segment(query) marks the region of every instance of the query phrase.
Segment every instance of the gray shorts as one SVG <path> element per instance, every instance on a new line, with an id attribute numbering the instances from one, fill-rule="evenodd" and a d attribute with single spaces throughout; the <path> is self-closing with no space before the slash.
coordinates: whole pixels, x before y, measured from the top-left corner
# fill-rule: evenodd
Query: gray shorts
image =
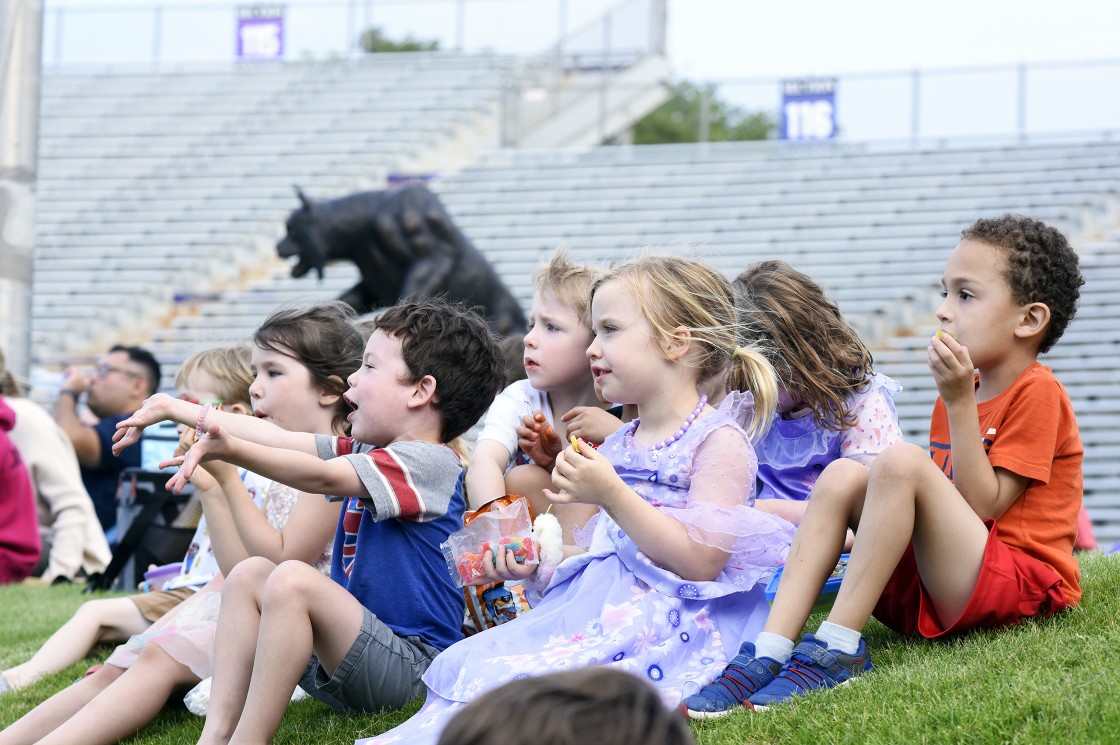
<path id="1" fill-rule="evenodd" d="M 355 711 L 370 712 L 401 707 L 410 702 L 424 690 L 421 677 L 439 651 L 423 642 L 416 636 L 403 637 L 397 635 L 365 608 L 361 631 L 331 677 L 319 665 L 317 657 L 313 656 L 298 685 L 311 696 L 341 711 Z"/>

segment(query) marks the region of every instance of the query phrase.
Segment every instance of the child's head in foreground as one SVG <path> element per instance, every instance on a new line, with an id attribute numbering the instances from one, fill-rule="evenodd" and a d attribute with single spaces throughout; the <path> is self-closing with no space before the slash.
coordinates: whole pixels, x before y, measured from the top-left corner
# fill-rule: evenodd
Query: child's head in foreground
<path id="1" fill-rule="evenodd" d="M 245 345 L 211 347 L 193 354 L 182 363 L 175 375 L 175 387 L 180 398 L 198 404 L 211 404 L 215 409 L 242 414 L 251 412 L 252 407 L 249 390 L 254 378 L 249 347 Z"/>
<path id="2" fill-rule="evenodd" d="M 307 370 L 312 386 L 333 402 L 334 432 L 348 432 L 347 416 L 349 409 L 342 397 L 347 388 L 346 378 L 360 366 L 364 340 L 354 323 L 355 313 L 350 306 L 339 300 L 302 307 L 282 308 L 272 313 L 254 334 L 254 359 L 263 351 L 283 355 L 293 359 Z"/>
<path id="3" fill-rule="evenodd" d="M 730 283 L 724 275 L 703 262 L 678 256 L 647 256 L 629 261 L 607 272 L 592 287 L 592 304 L 594 308 L 596 295 L 611 285 L 615 285 L 629 296 L 653 329 L 654 337 L 666 359 L 673 359 L 670 354 L 681 331 L 687 331 L 690 338 L 690 352 L 679 361 L 697 371 L 697 383 L 700 388 L 725 376 L 732 390 L 750 391 L 754 395 L 756 416 L 751 428 L 753 435 L 765 429 L 777 403 L 777 384 L 773 368 L 757 350 L 739 343 L 739 328 Z"/>
<path id="4" fill-rule="evenodd" d="M 464 307 L 437 300 L 417 300 L 390 307 L 375 318 L 375 329 L 367 343 L 363 368 L 380 358 L 383 364 L 403 363 L 396 381 L 400 385 L 414 385 L 430 378 L 435 390 L 431 406 L 440 419 L 441 442 L 448 442 L 465 432 L 480 419 L 505 384 L 504 364 L 497 341 L 480 315 Z M 357 410 L 365 405 L 357 383 L 359 375 L 354 375 L 348 396 Z M 385 445 L 365 438 L 356 430 L 355 437 L 370 444 Z M 382 423 L 390 428 L 393 422 Z"/>
<path id="5" fill-rule="evenodd" d="M 962 231 L 962 241 L 950 256 L 946 270 L 946 292 L 967 301 L 973 294 L 968 287 L 969 272 L 978 273 L 985 271 L 984 260 L 995 261 L 987 267 L 1001 278 L 1013 304 L 1022 309 L 1033 304 L 1046 306 L 1048 317 L 1041 320 L 1045 330 L 1039 335 L 1037 354 L 1048 352 L 1060 338 L 1076 313 L 1083 278 L 1080 272 L 1078 257 L 1061 232 L 1043 222 L 1019 215 L 1006 214 L 996 218 L 980 219 Z M 982 247 L 987 247 L 992 253 L 984 255 Z M 969 338 L 958 340 L 967 346 Z"/>
<path id="6" fill-rule="evenodd" d="M 524 338 L 523 362 L 526 375 L 532 386 L 541 391 L 592 385 L 592 381 L 585 351 L 592 339 L 590 320 L 590 289 L 598 274 L 588 267 L 572 264 L 566 249 L 562 246 L 555 251 L 547 263 L 533 277 L 534 293 L 528 331 Z"/>
<path id="7" fill-rule="evenodd" d="M 665 707 L 655 689 L 637 676 L 611 668 L 593 667 L 513 681 L 494 689 L 468 705 L 447 724 L 438 741 L 439 745 L 519 745 L 529 740 L 536 745 L 586 745 L 592 743 L 619 745 L 691 745 L 694 741 L 684 720 Z"/>
<path id="8" fill-rule="evenodd" d="M 776 370 L 782 394 L 779 410 L 784 412 L 804 408 L 809 409 L 821 426 L 836 432 L 856 424 L 856 414 L 849 409 L 849 401 L 872 373 L 872 355 L 855 330 L 847 323 L 836 304 L 813 279 L 781 260 L 768 260 L 751 265 L 733 281 L 743 343 L 753 345 L 765 354 Z"/>

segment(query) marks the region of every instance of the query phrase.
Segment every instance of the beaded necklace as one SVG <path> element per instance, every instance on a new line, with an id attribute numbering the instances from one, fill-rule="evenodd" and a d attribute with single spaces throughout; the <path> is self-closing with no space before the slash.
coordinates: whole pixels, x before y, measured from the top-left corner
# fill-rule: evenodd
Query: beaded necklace
<path id="1" fill-rule="evenodd" d="M 696 407 L 689 415 L 679 429 L 669 437 L 648 449 L 655 450 L 661 450 L 671 445 L 682 437 L 688 430 L 703 410 L 708 400 L 707 394 L 701 396 Z M 640 418 L 635 418 L 631 423 L 628 435 L 632 437 L 640 424 Z"/>

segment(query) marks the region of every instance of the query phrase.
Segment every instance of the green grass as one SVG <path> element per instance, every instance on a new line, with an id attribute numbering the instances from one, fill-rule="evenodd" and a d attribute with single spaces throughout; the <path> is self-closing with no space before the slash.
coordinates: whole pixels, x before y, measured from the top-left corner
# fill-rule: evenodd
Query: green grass
<path id="1" fill-rule="evenodd" d="M 866 631 L 878 672 L 848 686 L 760 714 L 742 713 L 729 719 L 694 724 L 693 731 L 701 745 L 735 745 L 762 743 L 980 743 L 1100 743 L 1120 740 L 1120 669 L 1114 652 L 1120 651 L 1120 556 L 1093 555 L 1082 558 L 1084 600 L 1081 606 L 1056 618 L 1023 624 L 1000 632 L 982 632 L 949 642 L 931 643 L 902 638 L 873 621 Z M 75 587 L 14 586 L 1 588 L 0 668 L 24 659 L 87 598 Z M 315 701 L 304 701 L 290 707 L 276 741 L 282 743 L 351 743 L 354 739 L 379 733 L 404 720 L 416 707 L 381 716 L 337 715 Z M 70 682 L 109 651 L 106 647 L 84 662 L 18 693 L 0 696 L 0 725 L 7 725 L 44 698 Z M 203 722 L 173 704 L 135 742 L 163 744 L 195 743 Z"/>

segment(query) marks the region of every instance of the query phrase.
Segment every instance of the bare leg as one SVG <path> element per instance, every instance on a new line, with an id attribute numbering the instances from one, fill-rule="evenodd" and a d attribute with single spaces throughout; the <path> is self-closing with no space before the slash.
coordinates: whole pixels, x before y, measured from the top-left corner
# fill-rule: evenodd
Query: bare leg
<path id="1" fill-rule="evenodd" d="M 333 673 L 353 644 L 361 629 L 365 611 L 361 604 L 343 588 L 306 563 L 289 561 L 280 565 L 270 576 L 265 587 L 257 648 L 246 703 L 231 743 L 271 742 L 279 726 L 290 696 L 314 651 L 326 672 Z"/>
<path id="2" fill-rule="evenodd" d="M 899 442 L 879 455 L 872 467 L 863 512 L 850 562 L 838 596 L 828 620 L 854 630 L 863 629 L 898 562 L 913 537 L 919 573 L 941 621 L 946 624 L 952 623 L 964 609 L 976 585 L 988 536 L 986 526 L 923 449 Z"/>
<path id="3" fill-rule="evenodd" d="M 577 528 L 582 528 L 587 521 L 598 512 L 598 506 L 578 503 L 564 504 L 555 504 L 543 497 L 543 489 L 553 489 L 552 477 L 549 472 L 538 466 L 531 464 L 514 467 L 506 475 L 506 493 L 523 495 L 527 498 L 534 515 L 542 514 L 550 508 L 562 527 L 564 545 L 575 545 L 574 533 Z"/>
<path id="4" fill-rule="evenodd" d="M 215 640 L 214 659 L 214 672 L 208 712 L 199 743 L 224 743 L 228 741 L 241 717 L 253 669 L 253 661 L 258 641 L 263 591 L 269 576 L 276 569 L 276 565 L 263 557 L 250 557 L 238 563 L 226 579 Z"/>
<path id="5" fill-rule="evenodd" d="M 110 665 L 105 665 L 95 673 L 63 689 L 40 704 L 0 733 L 0 745 L 17 745 L 36 743 L 65 722 L 124 673 L 123 669 Z"/>
<path id="6" fill-rule="evenodd" d="M 858 526 L 868 480 L 868 468 L 844 457 L 828 465 L 815 484 L 783 571 L 782 579 L 764 630 L 794 640 L 798 638 L 825 582 L 833 570 L 845 544 L 848 528 Z"/>
<path id="7" fill-rule="evenodd" d="M 28 661 L 4 671 L 4 676 L 13 689 L 23 688 L 36 682 L 46 675 L 60 671 L 84 658 L 97 643 L 125 641 L 134 634 L 141 633 L 151 625 L 140 613 L 138 607 L 127 598 L 109 598 L 89 601 L 81 605 L 71 618 L 52 635 Z"/>
<path id="8" fill-rule="evenodd" d="M 68 720 L 40 741 L 41 745 L 110 745 L 137 732 L 153 720 L 175 692 L 186 690 L 200 680 L 187 667 L 176 661 L 156 644 L 147 644 L 134 664 Z"/>

